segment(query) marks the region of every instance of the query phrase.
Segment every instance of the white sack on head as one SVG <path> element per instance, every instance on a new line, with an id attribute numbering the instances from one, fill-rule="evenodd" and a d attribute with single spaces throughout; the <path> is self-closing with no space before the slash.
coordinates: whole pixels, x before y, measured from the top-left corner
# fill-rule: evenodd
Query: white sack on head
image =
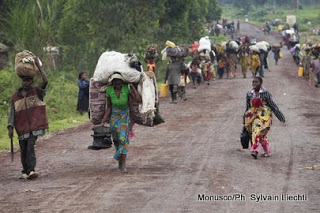
<path id="1" fill-rule="evenodd" d="M 200 52 L 204 50 L 206 50 L 210 52 L 211 50 L 211 42 L 208 36 L 201 38 L 199 42 L 199 45 L 198 52 Z"/>
<path id="2" fill-rule="evenodd" d="M 267 47 L 264 43 L 260 42 L 259 42 L 255 44 L 258 48 L 260 50 L 265 51 L 263 52 L 268 52 L 268 48 Z"/>
<path id="3" fill-rule="evenodd" d="M 249 47 L 250 51 L 258 53 L 260 52 L 258 47 L 255 45 L 253 45 Z"/>
<path id="4" fill-rule="evenodd" d="M 237 42 L 233 41 L 230 41 L 229 44 L 229 48 L 233 50 L 238 51 L 239 50 L 239 46 Z"/>
<path id="5" fill-rule="evenodd" d="M 222 42 L 221 45 L 222 46 L 225 51 L 226 49 L 227 42 Z"/>
<path id="6" fill-rule="evenodd" d="M 140 80 L 141 76 L 141 72 L 138 71 L 134 68 L 130 67 L 129 63 L 134 59 L 135 61 L 135 56 L 130 56 L 127 54 L 125 54 L 113 51 L 105 51 L 100 57 L 96 66 L 95 71 L 93 77 L 94 81 L 97 81 L 103 83 L 107 83 L 108 80 L 111 75 L 115 73 L 119 73 L 122 75 L 126 82 L 134 83 L 138 83 Z"/>
<path id="7" fill-rule="evenodd" d="M 268 48 L 270 48 L 271 47 L 269 43 L 266 41 L 261 41 L 261 43 L 262 43 Z"/>

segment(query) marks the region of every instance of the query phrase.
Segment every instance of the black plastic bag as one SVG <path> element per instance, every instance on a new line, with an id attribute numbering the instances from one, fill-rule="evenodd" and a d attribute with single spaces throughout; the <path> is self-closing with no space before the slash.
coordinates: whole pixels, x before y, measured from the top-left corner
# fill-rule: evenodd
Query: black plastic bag
<path id="1" fill-rule="evenodd" d="M 244 149 L 248 149 L 249 147 L 249 143 L 251 136 L 251 134 L 249 133 L 245 127 L 243 127 L 240 137 L 241 144 L 243 148 Z"/>

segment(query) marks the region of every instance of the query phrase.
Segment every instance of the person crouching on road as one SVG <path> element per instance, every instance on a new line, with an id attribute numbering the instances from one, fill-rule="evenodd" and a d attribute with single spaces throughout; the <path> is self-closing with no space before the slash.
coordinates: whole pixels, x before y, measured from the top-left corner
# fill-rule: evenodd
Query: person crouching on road
<path id="1" fill-rule="evenodd" d="M 244 115 L 244 123 L 247 130 L 251 135 L 252 146 L 251 149 L 251 155 L 257 160 L 259 150 L 262 146 L 264 150 L 264 156 L 266 157 L 270 156 L 270 150 L 268 142 L 267 133 L 269 132 L 272 122 L 272 112 L 281 122 L 285 123 L 285 118 L 283 114 L 272 99 L 272 95 L 270 93 L 266 88 L 262 87 L 263 81 L 262 77 L 254 77 L 252 83 L 253 89 L 249 90 L 246 96 L 246 111 Z"/>
<path id="2" fill-rule="evenodd" d="M 48 129 L 48 122 L 46 112 L 45 103 L 43 99 L 46 93 L 46 88 L 48 81 L 38 58 L 36 56 L 34 59 L 36 67 L 37 66 L 42 78 L 42 84 L 38 87 L 33 87 L 33 78 L 28 76 L 21 77 L 22 81 L 22 87 L 12 95 L 12 101 L 9 112 L 8 125 L 8 134 L 11 139 L 13 136 L 13 128 L 15 128 L 18 135 L 21 155 L 21 162 L 23 167 L 22 176 L 18 179 L 33 179 L 38 177 L 38 173 L 35 171 L 36 161 L 35 149 L 34 148 L 37 137 L 45 134 L 45 130 Z"/>
<path id="3" fill-rule="evenodd" d="M 118 161 L 118 166 L 122 173 L 127 173 L 126 162 L 126 157 L 128 153 L 129 139 L 130 126 L 129 105 L 129 99 L 133 99 L 138 102 L 142 104 L 142 100 L 137 90 L 132 84 L 128 84 L 124 82 L 124 78 L 119 74 L 115 73 L 110 77 L 109 82 L 113 84 L 107 87 L 106 91 L 107 101 L 107 109 L 103 119 L 100 125 L 104 125 L 106 122 L 109 123 L 112 136 L 116 149 L 116 151 L 114 155 L 114 159 Z"/>
<path id="4" fill-rule="evenodd" d="M 188 68 L 187 67 L 182 60 L 178 57 L 170 57 L 173 59 L 169 63 L 167 67 L 166 75 L 164 81 L 165 83 L 166 81 L 169 86 L 169 88 L 171 95 L 172 101 L 169 103 L 176 104 L 177 104 L 177 92 L 178 86 L 180 82 L 181 77 L 181 73 L 185 73 Z"/>

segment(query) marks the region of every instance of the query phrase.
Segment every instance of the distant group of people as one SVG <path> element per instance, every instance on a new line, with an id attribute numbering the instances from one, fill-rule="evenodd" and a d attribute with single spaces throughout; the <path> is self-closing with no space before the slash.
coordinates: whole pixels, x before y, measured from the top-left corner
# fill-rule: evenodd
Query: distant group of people
<path id="1" fill-rule="evenodd" d="M 301 73 L 297 73 L 301 76 L 302 76 L 308 81 L 312 79 L 312 75 L 315 81 L 315 86 L 319 88 L 320 82 L 320 64 L 319 60 L 320 50 L 320 43 L 312 44 L 313 43 L 309 41 L 307 42 L 301 46 L 300 44 L 296 44 L 295 46 L 290 49 L 290 54 L 291 52 L 294 61 L 301 71 Z"/>
<path id="2" fill-rule="evenodd" d="M 209 30 L 210 34 L 213 35 L 219 36 L 221 34 L 221 30 L 225 31 L 224 32 L 224 35 L 226 35 L 230 36 L 231 39 L 234 39 L 235 35 L 235 34 L 240 33 L 240 23 L 239 19 L 235 24 L 235 21 L 233 21 L 229 23 L 227 19 L 221 19 L 223 20 L 218 20 L 214 23 L 211 24 L 211 28 Z"/>

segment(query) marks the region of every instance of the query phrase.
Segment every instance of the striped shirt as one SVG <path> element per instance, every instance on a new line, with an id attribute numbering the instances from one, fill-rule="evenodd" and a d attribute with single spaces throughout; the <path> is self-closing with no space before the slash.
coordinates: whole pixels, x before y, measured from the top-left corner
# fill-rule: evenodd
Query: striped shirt
<path id="1" fill-rule="evenodd" d="M 279 120 L 284 123 L 285 121 L 285 117 L 273 100 L 272 97 L 271 93 L 265 88 L 263 87 L 262 86 L 259 92 L 259 98 L 261 98 L 263 102 L 266 102 L 268 107 L 270 107 L 272 111 Z M 246 112 L 251 106 L 251 100 L 256 97 L 254 90 L 252 89 L 253 90 L 249 90 L 246 96 Z"/>

